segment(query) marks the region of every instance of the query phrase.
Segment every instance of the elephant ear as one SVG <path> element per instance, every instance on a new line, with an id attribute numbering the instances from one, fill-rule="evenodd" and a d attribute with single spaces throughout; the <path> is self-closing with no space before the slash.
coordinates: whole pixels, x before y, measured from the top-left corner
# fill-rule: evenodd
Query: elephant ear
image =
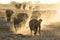
<path id="1" fill-rule="evenodd" d="M 6 14 L 8 17 L 12 15 L 13 13 L 13 11 L 8 9 L 6 10 Z"/>
<path id="2" fill-rule="evenodd" d="M 42 22 L 42 19 L 39 19 L 40 22 Z"/>

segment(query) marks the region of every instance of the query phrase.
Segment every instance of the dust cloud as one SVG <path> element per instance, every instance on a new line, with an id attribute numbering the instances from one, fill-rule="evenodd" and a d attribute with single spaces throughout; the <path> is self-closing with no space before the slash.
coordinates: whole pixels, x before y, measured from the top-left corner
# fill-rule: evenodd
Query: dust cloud
<path id="1" fill-rule="evenodd" d="M 31 18 L 32 17 L 30 16 L 34 16 L 32 18 L 34 18 L 34 17 L 40 19 L 41 18 L 43 20 L 41 24 L 41 30 L 48 30 L 46 29 L 51 30 L 51 29 L 46 26 L 48 25 L 52 25 L 53 23 L 54 26 L 58 24 L 59 24 L 60 20 L 59 16 L 60 18 L 60 10 L 59 12 L 60 9 L 57 7 L 60 7 L 56 4 L 39 4 L 42 5 L 42 6 L 47 5 L 46 7 L 48 8 L 41 8 L 41 6 L 40 7 L 41 9 L 36 11 L 39 11 L 35 14 L 36 13 L 32 14 L 32 12 L 28 15 L 30 15 L 29 18 L 28 18 L 26 23 L 25 26 L 24 26 L 20 29 L 19 29 L 17 33 L 28 34 L 30 35 L 29 22 Z M 53 5 L 53 6 L 52 7 L 52 5 Z M 37 5 L 37 7 L 38 7 L 38 6 Z M 50 9 L 51 8 L 53 9 Z M 39 13 L 38 14 L 38 12 L 39 12 Z M 38 16 L 37 17 L 37 15 L 38 15 Z M 55 25 L 55 23 L 56 23 L 56 24 Z M 25 28 L 24 29 L 24 27 L 25 27 Z"/>
<path id="2" fill-rule="evenodd" d="M 29 22 L 32 18 L 37 18 L 37 19 L 40 19 L 41 18 L 43 20 L 41 24 L 41 30 L 47 30 L 48 29 L 49 30 L 49 28 L 46 25 L 52 25 L 53 24 L 53 25 L 56 25 L 59 24 L 60 21 L 60 5 L 59 5 L 60 3 L 56 3 L 56 4 L 32 4 L 32 3 L 28 3 L 28 4 L 25 2 L 27 4 L 25 9 L 25 11 L 21 11 L 24 10 L 23 8 L 23 6 L 22 7 L 21 10 L 20 9 L 15 8 L 15 6 L 14 6 L 16 3 L 15 2 L 13 2 L 9 4 L 2 4 L 0 5 L 0 9 L 3 9 L 4 6 L 4 11 L 5 11 L 5 9 L 12 9 L 14 11 L 15 14 L 12 15 L 15 16 L 19 13 L 21 12 L 21 13 L 24 12 L 24 13 L 27 12 L 28 15 L 30 17 L 25 21 L 25 23 L 23 22 L 21 23 L 22 27 L 17 29 L 17 32 L 16 33 L 19 34 L 22 33 L 22 34 L 29 34 L 30 35 Z M 37 11 L 37 12 L 33 12 L 33 11 Z M 22 3 L 22 5 L 25 3 Z M 29 9 L 29 7 L 31 8 Z M 9 6 L 9 5 L 11 5 Z M 12 6 L 10 7 L 10 6 Z M 27 7 L 27 6 L 29 6 Z M 57 23 L 55 24 L 55 23 Z M 12 3 L 13 3 L 13 4 Z M 18 4 L 18 3 L 17 3 Z M 27 9 L 27 10 L 26 9 Z M 20 26 L 20 25 L 19 26 Z"/>

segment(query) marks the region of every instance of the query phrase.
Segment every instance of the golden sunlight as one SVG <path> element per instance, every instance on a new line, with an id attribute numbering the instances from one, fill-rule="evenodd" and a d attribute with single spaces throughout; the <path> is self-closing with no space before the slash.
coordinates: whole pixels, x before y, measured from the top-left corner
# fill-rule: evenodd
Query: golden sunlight
<path id="1" fill-rule="evenodd" d="M 48 25 L 56 22 L 60 22 L 60 3 L 57 3 L 60 2 L 60 0 L 0 0 L 0 4 L 4 4 L 4 5 L 0 6 L 1 9 L 4 7 L 5 8 L 5 4 L 7 4 L 8 5 L 8 3 L 12 2 L 12 1 L 15 1 L 15 2 L 32 2 L 32 4 L 35 4 L 35 3 L 41 3 L 38 5 L 40 8 L 38 8 L 38 9 L 41 9 L 39 11 L 41 10 L 41 17 L 43 21 L 42 21 L 42 27 L 41 27 L 43 31 L 44 29 L 49 29 L 45 27 L 46 24 Z M 27 25 L 28 24 L 28 22 L 26 23 L 26 25 L 23 26 L 23 27 L 21 27 L 21 29 L 19 28 L 18 28 L 16 33 L 19 34 L 19 33 L 22 33 L 22 34 L 30 34 L 30 29 L 29 29 L 29 26 Z M 9 6 L 9 7 L 8 6 L 6 6 L 8 8 L 10 7 L 13 10 L 14 6 L 11 6 L 11 7 Z M 14 10 L 15 13 L 18 13 L 17 10 Z M 29 13 L 29 16 L 32 15 Z M 29 18 L 28 21 L 31 19 Z M 19 12 L 21 11 L 19 10 Z M 4 6 L 2 7 L 2 6 Z M 47 9 L 45 10 L 45 9 Z M 25 28 L 23 29 L 23 28 Z M 40 6 L 39 6 L 40 5 Z M 23 8 L 22 8 L 23 9 Z M 28 9 L 28 8 L 27 9 Z M 36 8 L 37 9 L 37 8 Z M 30 11 L 30 10 L 29 10 Z M 15 12 L 16 11 L 16 12 Z M 39 14 L 38 14 L 39 15 Z M 39 16 L 40 17 L 40 16 Z M 15 30 L 15 29 L 14 30 Z M 50 30 L 51 30 L 51 29 Z"/>
<path id="2" fill-rule="evenodd" d="M 0 0 L 0 3 L 5 4 L 10 3 L 12 1 L 20 2 L 24 2 L 27 1 L 25 2 L 31 1 L 33 3 L 37 2 L 35 1 L 40 1 L 40 3 L 46 3 L 50 4 L 59 2 L 60 0 Z"/>

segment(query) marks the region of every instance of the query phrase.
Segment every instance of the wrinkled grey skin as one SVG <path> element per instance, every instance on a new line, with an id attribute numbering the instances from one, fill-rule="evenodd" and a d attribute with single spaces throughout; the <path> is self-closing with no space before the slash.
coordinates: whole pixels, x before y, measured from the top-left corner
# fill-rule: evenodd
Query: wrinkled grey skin
<path id="1" fill-rule="evenodd" d="M 11 17 L 14 12 L 12 10 L 8 9 L 6 11 L 7 21 L 10 21 Z"/>
<path id="2" fill-rule="evenodd" d="M 29 26 L 31 31 L 31 35 L 32 35 L 32 31 L 34 31 L 34 34 L 35 36 L 39 28 L 39 35 L 41 30 L 41 25 L 42 19 L 36 20 L 38 19 L 33 19 L 29 21 Z"/>
<path id="3" fill-rule="evenodd" d="M 28 16 L 28 14 L 26 13 L 19 13 L 17 16 L 17 18 L 14 18 L 14 26 L 17 31 L 16 27 L 17 29 L 16 25 L 18 25 L 22 22 L 26 20 L 27 20 Z"/>

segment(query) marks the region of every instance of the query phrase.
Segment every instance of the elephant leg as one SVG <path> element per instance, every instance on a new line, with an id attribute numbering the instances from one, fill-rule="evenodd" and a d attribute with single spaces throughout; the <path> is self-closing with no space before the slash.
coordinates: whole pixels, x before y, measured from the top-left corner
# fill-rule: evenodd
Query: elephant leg
<path id="1" fill-rule="evenodd" d="M 32 29 L 31 31 L 31 36 L 32 34 Z"/>
<path id="2" fill-rule="evenodd" d="M 40 28 L 41 26 L 39 24 L 39 33 L 41 36 L 41 29 Z"/>
<path id="3" fill-rule="evenodd" d="M 15 24 L 14 28 L 15 26 L 15 30 L 17 33 L 17 26 Z"/>
<path id="4" fill-rule="evenodd" d="M 10 21 L 11 17 L 9 17 L 8 16 L 7 21 Z"/>
<path id="5" fill-rule="evenodd" d="M 38 34 L 37 33 L 37 29 L 34 30 L 34 35 Z"/>

